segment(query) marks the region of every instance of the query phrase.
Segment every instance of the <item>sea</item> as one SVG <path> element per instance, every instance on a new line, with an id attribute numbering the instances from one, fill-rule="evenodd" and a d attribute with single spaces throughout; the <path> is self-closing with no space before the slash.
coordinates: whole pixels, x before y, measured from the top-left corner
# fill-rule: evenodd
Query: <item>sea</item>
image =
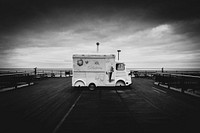
<path id="1" fill-rule="evenodd" d="M 149 73 L 156 72 L 160 72 L 162 71 L 168 73 L 177 73 L 186 74 L 191 73 L 200 75 L 200 68 L 127 68 L 127 71 L 132 71 L 139 72 L 143 73 L 141 72 Z M 13 73 L 25 73 L 34 74 L 35 72 L 35 68 L 0 68 L 0 74 Z M 44 73 L 56 73 L 54 74 L 59 75 L 66 72 L 67 71 L 72 71 L 72 68 L 36 68 L 37 72 L 37 74 Z"/>
<path id="2" fill-rule="evenodd" d="M 173 74 L 178 74 L 187 75 L 200 76 L 200 68 L 128 68 L 127 67 L 128 71 L 132 71 L 138 73 L 144 73 L 148 74 L 160 72 L 168 73 Z"/>

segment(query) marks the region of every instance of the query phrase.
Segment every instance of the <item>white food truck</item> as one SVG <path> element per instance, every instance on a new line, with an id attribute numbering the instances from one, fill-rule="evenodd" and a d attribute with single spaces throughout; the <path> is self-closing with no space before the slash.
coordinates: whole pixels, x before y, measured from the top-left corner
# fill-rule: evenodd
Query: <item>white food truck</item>
<path id="1" fill-rule="evenodd" d="M 116 62 L 115 59 L 115 55 L 113 54 L 74 54 L 72 58 L 73 58 L 73 69 L 72 86 L 75 87 L 89 87 L 90 90 L 92 90 L 99 86 L 128 86 L 132 83 L 131 81 L 131 77 L 127 71 L 126 70 L 125 64 L 122 62 Z"/>

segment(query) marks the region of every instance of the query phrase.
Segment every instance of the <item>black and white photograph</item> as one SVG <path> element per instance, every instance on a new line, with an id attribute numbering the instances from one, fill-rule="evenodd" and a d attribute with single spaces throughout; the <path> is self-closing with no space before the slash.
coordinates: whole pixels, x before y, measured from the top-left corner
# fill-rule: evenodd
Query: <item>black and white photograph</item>
<path id="1" fill-rule="evenodd" d="M 189 133 L 198 132 L 199 128 L 200 112 L 200 3 L 196 0 L 0 0 L 0 133 L 78 133 L 82 132 L 93 133 Z"/>

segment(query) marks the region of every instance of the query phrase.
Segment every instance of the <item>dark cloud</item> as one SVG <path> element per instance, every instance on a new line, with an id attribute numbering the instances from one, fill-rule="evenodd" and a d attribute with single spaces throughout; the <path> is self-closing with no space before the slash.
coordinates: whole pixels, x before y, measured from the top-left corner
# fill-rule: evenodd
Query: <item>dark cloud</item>
<path id="1" fill-rule="evenodd" d="M 151 21 L 157 23 L 164 23 L 180 21 L 194 21 L 200 19 L 200 3 L 196 0 L 167 0 L 163 1 L 159 0 L 133 0 L 135 1 L 127 0 L 104 0 L 99 1 L 91 0 L 86 0 L 82 1 L 74 0 L 33 0 L 18 0 L 14 1 L 10 0 L 0 0 L 0 35 L 11 34 L 15 34 L 20 30 L 32 28 L 34 30 L 43 30 L 58 29 L 69 24 L 79 23 L 85 20 L 90 19 L 90 20 L 100 18 L 106 21 L 110 21 L 110 19 L 113 19 L 113 16 L 122 16 L 132 20 L 140 19 L 144 21 Z M 186 27 L 181 27 L 182 30 L 178 29 L 180 31 L 187 32 L 189 29 L 189 32 L 199 33 L 196 27 L 198 27 L 199 23 L 190 23 L 189 28 L 186 24 Z M 62 21 L 62 19 L 69 20 L 67 21 Z M 39 26 L 42 28 L 33 28 Z"/>
<path id="2" fill-rule="evenodd" d="M 179 21 L 175 22 L 172 24 L 175 28 L 175 32 L 178 34 L 184 34 L 190 37 L 192 37 L 200 32 L 200 19 L 195 19 L 193 20 L 189 20 L 191 21 L 187 20 Z"/>
<path id="3" fill-rule="evenodd" d="M 175 33 L 187 36 L 194 43 L 195 48 L 200 49 L 199 43 L 200 27 L 200 5 L 198 0 L 122 0 L 72 0 L 4 0 L 0 0 L 0 54 L 5 52 L 3 51 L 19 47 L 28 47 L 32 45 L 32 39 L 36 39 L 35 47 L 47 46 L 39 43 L 41 40 L 48 40 L 49 36 L 41 36 L 43 32 L 58 31 L 66 31 L 66 29 L 73 29 L 72 34 L 83 35 L 81 34 L 87 35 L 82 38 L 82 40 L 94 40 L 100 38 L 105 39 L 113 37 L 116 32 L 120 31 L 124 35 L 132 33 L 129 29 L 133 24 L 140 23 L 135 26 L 136 31 L 141 31 L 149 28 L 148 26 L 155 27 L 164 24 L 169 24 L 173 26 Z M 105 23 L 113 23 L 114 21 L 118 22 L 116 31 L 108 30 L 104 33 L 98 32 L 94 27 L 102 24 L 101 21 Z M 110 25 L 96 27 L 99 29 L 108 28 Z M 55 40 L 55 42 L 51 42 L 49 46 L 55 45 L 59 40 Z M 88 23 L 92 25 L 89 27 L 83 25 Z M 148 25 L 146 26 L 142 23 L 148 23 Z M 139 26 L 141 22 L 143 26 Z M 76 26 L 80 24 L 80 28 Z M 64 43 L 67 40 L 63 40 Z"/>
<path id="4" fill-rule="evenodd" d="M 194 19 L 199 18 L 199 14 L 200 8 L 197 0 L 168 0 L 164 1 L 156 0 L 133 0 L 135 1 L 125 0 L 121 1 L 109 0 L 102 1 L 88 0 L 81 1 L 75 0 L 42 0 L 44 1 L 38 0 L 31 1 L 29 0 L 21 0 L 13 1 L 1 0 L 0 6 L 1 20 L 1 25 L 10 27 L 15 26 L 26 23 L 29 20 L 36 18 L 41 15 L 47 15 L 55 9 L 69 9 L 68 12 L 75 15 L 79 14 L 83 12 L 87 12 L 89 14 L 95 13 L 101 17 L 112 15 L 112 13 L 116 13 L 125 10 L 129 10 L 129 18 L 133 14 L 137 13 L 138 9 L 141 9 L 142 12 L 137 15 L 144 15 L 150 18 L 168 20 L 177 20 Z M 0 27 L 3 28 L 3 26 Z"/>
<path id="5" fill-rule="evenodd" d="M 1 32 L 13 32 L 20 29 L 20 27 L 26 26 L 35 22 L 40 21 L 37 19 L 42 19 L 46 18 L 50 19 L 53 16 L 49 16 L 55 11 L 59 11 L 61 9 L 58 16 L 62 16 L 62 14 L 70 14 L 76 17 L 80 17 L 80 15 L 86 14 L 100 17 L 108 20 L 111 16 L 116 14 L 120 12 L 126 11 L 124 15 L 130 18 L 137 19 L 134 17 L 142 17 L 147 19 L 151 19 L 153 21 L 159 21 L 163 22 L 167 21 L 188 20 L 192 20 L 196 19 L 200 17 L 199 13 L 200 11 L 199 5 L 197 0 L 168 0 L 164 1 L 158 0 L 133 0 L 135 1 L 125 0 L 122 1 L 110 0 L 101 1 L 89 0 L 80 1 L 76 0 L 46 0 L 40 1 L 42 0 L 19 0 L 15 1 L 7 0 L 1 0 L 0 7 L 0 21 L 1 19 L 0 26 Z M 73 22 L 73 18 L 71 16 L 68 20 Z M 132 14 L 137 14 L 136 16 Z M 56 22 L 61 24 L 61 22 Z"/>

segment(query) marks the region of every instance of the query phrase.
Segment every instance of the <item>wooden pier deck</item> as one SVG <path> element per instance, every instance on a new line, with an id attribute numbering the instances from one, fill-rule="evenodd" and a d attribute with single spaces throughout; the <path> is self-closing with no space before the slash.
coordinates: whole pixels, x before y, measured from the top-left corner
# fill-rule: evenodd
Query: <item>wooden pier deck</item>
<path id="1" fill-rule="evenodd" d="M 147 133 L 154 132 L 173 132 L 177 131 L 188 132 L 192 132 L 198 130 L 198 123 L 200 116 L 200 99 L 195 97 L 177 92 L 159 86 L 153 85 L 154 81 L 150 79 L 137 78 L 133 78 L 133 85 L 129 88 L 124 89 L 120 88 L 117 89 L 113 88 L 108 89 L 106 88 L 100 88 L 94 91 L 84 90 L 80 89 L 76 90 L 71 87 L 71 77 L 66 78 L 50 78 L 37 81 L 34 85 L 21 88 L 0 93 L 0 132 L 5 133 L 13 133 L 17 132 L 24 133 L 52 133 L 75 132 L 91 132 L 96 133 L 109 132 L 142 132 Z"/>

